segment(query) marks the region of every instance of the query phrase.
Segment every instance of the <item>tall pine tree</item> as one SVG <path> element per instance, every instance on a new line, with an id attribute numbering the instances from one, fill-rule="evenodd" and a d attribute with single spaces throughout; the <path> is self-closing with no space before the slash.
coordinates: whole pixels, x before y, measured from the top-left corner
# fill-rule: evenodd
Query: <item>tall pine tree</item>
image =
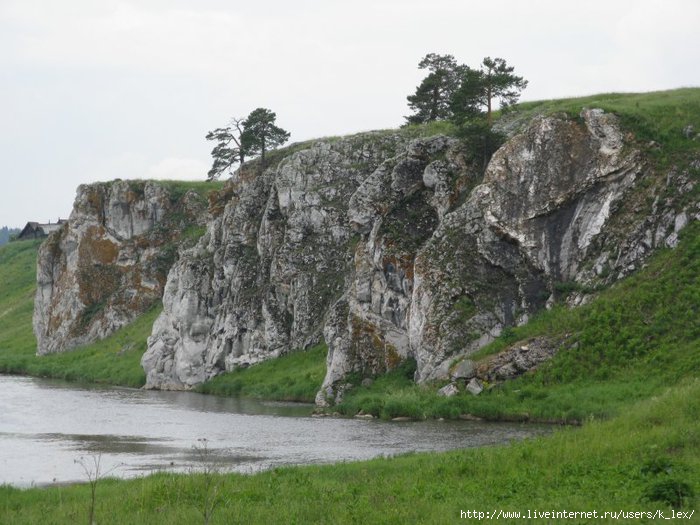
<path id="1" fill-rule="evenodd" d="M 419 62 L 418 69 L 427 69 L 429 73 L 417 88 L 414 94 L 407 97 L 409 107 L 414 113 L 406 117 L 407 123 L 420 123 L 451 118 L 450 101 L 460 84 L 460 78 L 465 66 L 460 66 L 452 55 L 440 55 L 431 52 Z"/>
<path id="2" fill-rule="evenodd" d="M 243 123 L 244 132 L 248 151 L 251 154 L 260 154 L 261 158 L 261 164 L 264 168 L 265 158 L 265 153 L 271 149 L 283 144 L 289 139 L 290 133 L 275 124 L 276 118 L 276 114 L 270 110 L 265 108 L 258 108 L 251 112 Z"/>
<path id="3" fill-rule="evenodd" d="M 491 126 L 494 101 L 498 101 L 501 108 L 506 108 L 518 101 L 521 91 L 527 87 L 528 81 L 521 77 L 514 74 L 514 67 L 508 65 L 504 59 L 485 57 L 479 70 L 466 69 L 462 75 L 460 86 L 455 92 L 452 99 L 451 107 L 453 118 L 458 121 L 471 118 L 476 112 L 485 109 L 487 125 Z"/>
<path id="4" fill-rule="evenodd" d="M 247 136 L 243 127 L 243 119 L 239 118 L 233 118 L 230 125 L 224 128 L 218 128 L 207 133 L 206 140 L 215 141 L 217 142 L 211 153 L 213 160 L 213 164 L 208 173 L 208 180 L 215 180 L 224 172 L 231 169 L 236 164 L 243 165 L 248 152 Z"/>

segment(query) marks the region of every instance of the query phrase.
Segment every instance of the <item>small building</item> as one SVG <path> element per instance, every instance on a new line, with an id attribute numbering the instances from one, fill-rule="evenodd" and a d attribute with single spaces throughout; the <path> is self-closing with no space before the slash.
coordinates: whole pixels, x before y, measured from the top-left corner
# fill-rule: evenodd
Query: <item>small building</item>
<path id="1" fill-rule="evenodd" d="M 28 222 L 26 225 L 18 235 L 17 240 L 35 239 L 48 237 L 47 236 L 51 233 L 61 228 L 61 226 L 67 222 L 67 220 L 59 218 L 56 223 L 50 223 L 43 224 L 36 222 Z"/>

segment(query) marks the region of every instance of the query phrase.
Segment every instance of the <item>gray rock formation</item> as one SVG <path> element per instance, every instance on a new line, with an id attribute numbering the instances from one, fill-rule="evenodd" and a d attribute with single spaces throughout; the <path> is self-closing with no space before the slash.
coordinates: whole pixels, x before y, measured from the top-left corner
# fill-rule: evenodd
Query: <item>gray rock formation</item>
<path id="1" fill-rule="evenodd" d="M 489 356 L 481 361 L 478 365 L 472 369 L 469 379 L 475 378 L 492 384 L 513 379 L 531 370 L 535 369 L 542 363 L 552 358 L 562 346 L 566 344 L 566 338 L 549 339 L 549 338 L 540 337 L 531 339 L 525 342 L 520 342 L 494 355 Z"/>
<path id="2" fill-rule="evenodd" d="M 168 270 L 176 255 L 175 241 L 184 228 L 206 222 L 205 205 L 195 193 L 187 193 L 181 198 L 174 195 L 164 186 L 153 182 L 131 181 L 80 185 L 68 223 L 48 238 L 39 248 L 37 268 L 37 288 L 33 323 L 38 345 L 37 354 L 60 352 L 104 337 L 133 320 L 161 298 Z"/>
<path id="3" fill-rule="evenodd" d="M 405 145 L 405 140 L 393 135 L 365 134 L 333 142 L 322 142 L 282 160 L 279 165 L 260 174 L 243 172 L 230 186 L 231 197 L 220 216 L 208 225 L 207 232 L 199 244 L 184 255 L 171 271 L 163 298 L 164 311 L 155 324 L 142 363 L 147 374 L 147 388 L 187 389 L 223 371 L 253 364 L 319 341 L 327 312 L 343 293 L 353 265 L 352 248 L 359 238 L 351 229 L 347 217 L 348 202 L 360 184 L 388 158 L 394 157 Z"/>
<path id="4" fill-rule="evenodd" d="M 319 143 L 291 155 L 259 175 L 244 171 L 230 184 L 230 198 L 197 246 L 183 253 L 170 272 L 163 299 L 164 311 L 155 324 L 142 362 L 150 388 L 186 389 L 222 372 L 273 358 L 324 338 L 329 347 L 326 378 L 317 398 L 318 405 L 333 403 L 346 387 L 349 373 L 369 378 L 388 371 L 409 357 L 417 359 L 416 381 L 448 378 L 451 364 L 481 348 L 508 327 L 525 322 L 531 314 L 560 300 L 575 305 L 587 300 L 586 290 L 608 284 L 636 269 L 653 248 L 674 245 L 679 230 L 699 215 L 697 203 L 681 205 L 668 190 L 694 184 L 688 174 L 672 172 L 665 178 L 648 168 L 641 154 L 626 139 L 615 116 L 588 109 L 577 120 L 564 115 L 538 117 L 521 128 L 495 153 L 484 174 L 470 159 L 470 146 L 442 136 L 410 140 L 398 134 L 374 133 Z"/>

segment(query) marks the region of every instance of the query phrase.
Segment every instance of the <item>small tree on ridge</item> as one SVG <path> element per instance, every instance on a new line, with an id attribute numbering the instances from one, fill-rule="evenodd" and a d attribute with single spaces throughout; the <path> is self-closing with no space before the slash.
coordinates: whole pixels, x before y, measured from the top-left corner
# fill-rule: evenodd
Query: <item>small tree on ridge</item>
<path id="1" fill-rule="evenodd" d="M 271 149 L 283 144 L 289 139 L 290 133 L 275 124 L 276 118 L 276 114 L 270 110 L 265 108 L 258 108 L 251 112 L 243 123 L 246 146 L 247 151 L 252 154 L 260 153 L 261 159 L 261 164 L 264 168 L 265 157 L 265 153 Z"/>
<path id="2" fill-rule="evenodd" d="M 218 141 L 211 153 L 213 160 L 213 164 L 207 175 L 208 180 L 215 180 L 225 171 L 230 169 L 234 165 L 238 163 L 243 166 L 247 153 L 247 137 L 243 128 L 243 119 L 234 117 L 230 125 L 224 128 L 218 128 L 207 133 L 205 140 Z"/>

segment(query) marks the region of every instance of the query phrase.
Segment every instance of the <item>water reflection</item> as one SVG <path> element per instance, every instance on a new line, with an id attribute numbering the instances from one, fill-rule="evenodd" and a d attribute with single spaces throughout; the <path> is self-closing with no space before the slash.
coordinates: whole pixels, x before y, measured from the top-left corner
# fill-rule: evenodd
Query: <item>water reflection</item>
<path id="1" fill-rule="evenodd" d="M 156 392 L 122 388 L 84 387 L 31 378 L 0 376 L 0 482 L 22 486 L 55 482 L 82 481 L 84 474 L 75 460 L 85 455 L 101 456 L 104 469 L 119 477 L 129 477 L 158 470 L 189 471 L 196 462 L 198 440 L 206 437 L 209 454 L 227 469 L 248 472 L 283 465 L 321 463 L 367 459 L 412 451 L 444 450 L 501 443 L 545 432 L 548 428 L 540 426 L 453 421 L 399 422 L 390 423 L 371 420 L 309 417 L 313 406 L 217 397 L 185 392 Z"/>

